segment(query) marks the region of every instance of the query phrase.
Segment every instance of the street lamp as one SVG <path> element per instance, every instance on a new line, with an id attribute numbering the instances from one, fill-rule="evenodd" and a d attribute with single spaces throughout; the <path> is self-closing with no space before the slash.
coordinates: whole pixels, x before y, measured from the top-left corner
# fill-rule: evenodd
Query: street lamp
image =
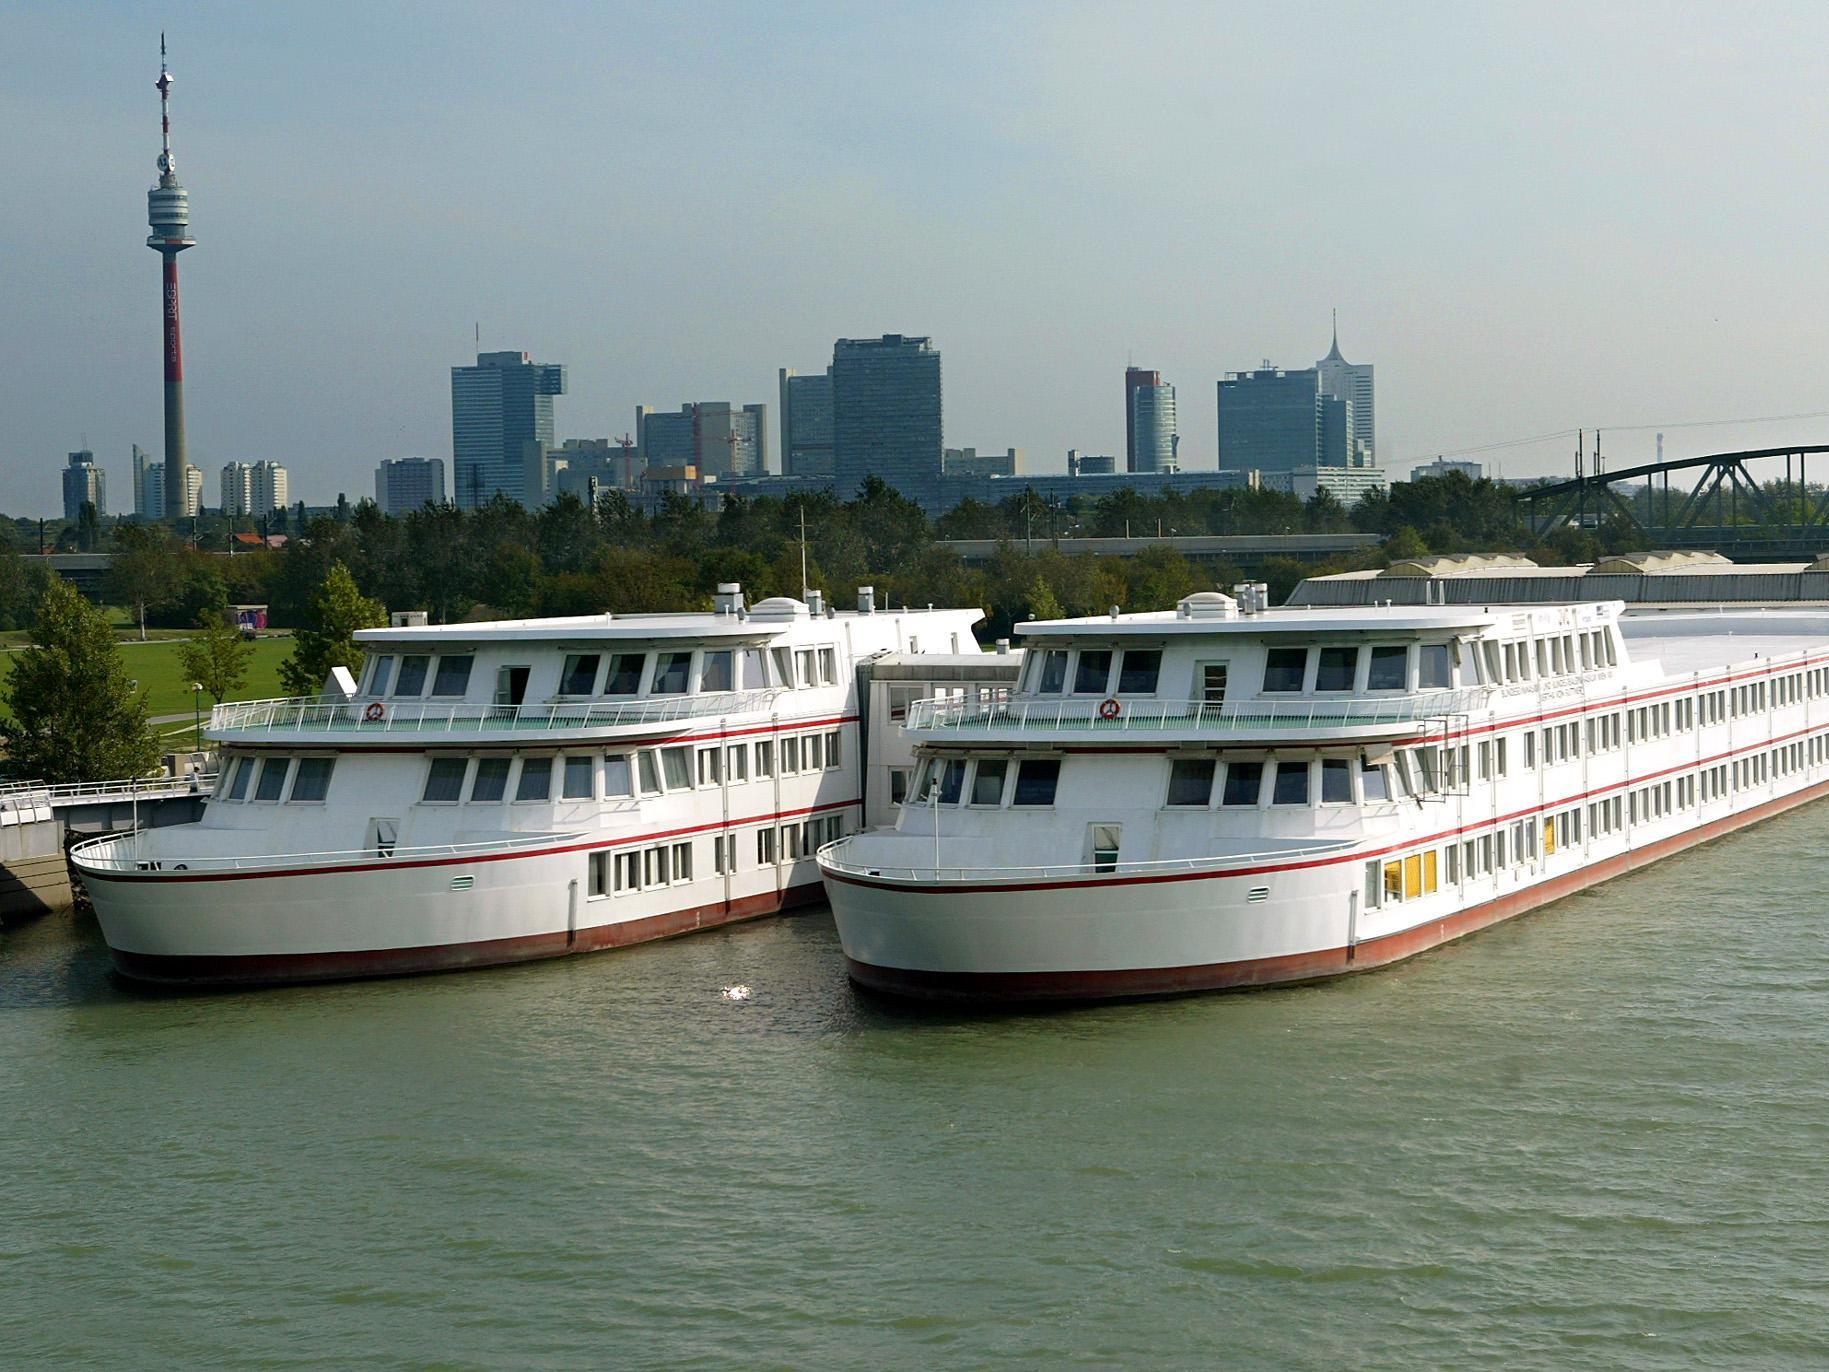
<path id="1" fill-rule="evenodd" d="M 204 689 L 202 683 L 192 682 L 194 713 L 194 731 L 193 750 L 201 749 L 200 693 Z"/>

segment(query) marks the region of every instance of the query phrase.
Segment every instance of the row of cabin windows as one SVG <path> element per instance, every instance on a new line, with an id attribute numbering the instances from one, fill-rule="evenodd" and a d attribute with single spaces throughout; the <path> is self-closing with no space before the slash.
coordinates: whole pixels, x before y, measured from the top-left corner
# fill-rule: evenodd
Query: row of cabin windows
<path id="1" fill-rule="evenodd" d="M 1437 889 L 1437 870 L 1444 870 L 1450 886 L 1508 867 L 1527 863 L 1581 844 L 1584 830 L 1595 840 L 1623 831 L 1629 826 L 1654 822 L 1728 796 L 1736 790 L 1752 787 L 1829 762 L 1829 736 L 1818 735 L 1741 759 L 1704 768 L 1696 773 L 1637 787 L 1627 793 L 1568 808 L 1538 820 L 1519 820 L 1478 838 L 1459 841 L 1441 849 L 1439 863 L 1434 850 L 1395 859 L 1367 862 L 1365 900 L 1368 908 L 1429 894 Z"/>
<path id="2" fill-rule="evenodd" d="M 1612 632 L 1606 628 L 1509 641 L 1479 640 L 1477 653 L 1468 654 L 1468 675 L 1477 683 L 1482 677 L 1487 685 L 1502 685 L 1575 674 L 1585 671 L 1618 666 L 1617 650 Z"/>
<path id="3" fill-rule="evenodd" d="M 520 802 L 545 802 L 555 798 L 581 801 L 653 796 L 758 779 L 839 769 L 842 765 L 841 731 L 833 730 L 768 740 L 702 747 L 681 746 L 601 754 L 574 752 L 553 755 L 453 757 L 431 759 L 421 803 L 438 804 Z"/>
<path id="4" fill-rule="evenodd" d="M 1060 758 L 979 757 L 975 758 L 925 758 L 916 765 L 911 785 L 898 787 L 896 775 L 891 776 L 892 803 L 955 805 L 963 803 L 984 808 L 1042 808 L 1054 805 L 1061 768 Z"/>
<path id="5" fill-rule="evenodd" d="M 1352 646 L 1276 647 L 1267 649 L 1263 685 L 1264 693 L 1335 693 L 1447 689 L 1453 685 L 1453 666 L 1458 645 L 1440 642 L 1435 644 L 1376 644 Z"/>
<path id="6" fill-rule="evenodd" d="M 217 800 L 271 803 L 322 803 L 326 799 L 336 760 L 334 756 L 301 756 L 270 755 L 263 757 L 235 756 L 224 770 L 216 795 Z"/>
<path id="7" fill-rule="evenodd" d="M 800 648 L 774 647 L 765 653 L 761 648 L 567 654 L 562 665 L 558 695 L 576 697 L 619 697 L 701 694 L 760 689 L 769 686 L 788 688 L 837 684 L 837 658 L 834 646 Z M 467 692 L 474 654 L 440 654 L 378 655 L 371 658 L 365 694 L 395 698 L 462 697 Z M 498 670 L 496 704 L 519 704 L 528 668 L 505 666 Z"/>
<path id="8" fill-rule="evenodd" d="M 1157 692 L 1163 652 L 1160 648 L 1090 649 L 1043 649 L 1032 652 L 1025 670 L 1024 690 L 1032 694 L 1049 695 L 1070 694 L 1096 696 L 1153 695 Z"/>
<path id="9" fill-rule="evenodd" d="M 692 882 L 695 874 L 695 840 L 685 840 L 624 850 L 595 852 L 588 855 L 587 890 L 591 898 L 628 895 L 646 890 Z M 845 836 L 849 830 L 842 815 L 829 815 L 787 824 L 762 826 L 754 831 L 755 864 L 760 867 L 795 862 L 811 857 L 818 848 Z M 729 876 L 739 871 L 739 831 L 709 836 L 711 871 L 714 876 Z"/>

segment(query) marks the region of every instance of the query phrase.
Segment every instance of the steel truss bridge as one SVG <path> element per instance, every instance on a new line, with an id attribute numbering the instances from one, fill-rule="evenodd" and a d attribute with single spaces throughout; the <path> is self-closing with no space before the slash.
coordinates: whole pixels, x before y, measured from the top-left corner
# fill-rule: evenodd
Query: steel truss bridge
<path id="1" fill-rule="evenodd" d="M 1617 520 L 1662 549 L 1713 549 L 1741 560 L 1807 560 L 1829 550 L 1829 490 L 1813 492 L 1808 487 L 1807 458 L 1829 455 L 1829 445 L 1795 445 L 1700 456 L 1618 469 L 1521 490 L 1518 495 L 1528 527 L 1539 538 L 1566 524 L 1592 528 Z M 1783 459 L 1783 479 L 1775 491 L 1762 488 L 1749 469 L 1750 462 L 1773 462 Z M 1649 491 L 1648 509 L 1642 509 L 1617 487 L 1644 485 Z M 1671 488 L 1672 472 L 1697 472 L 1693 486 Z M 1829 477 L 1829 463 L 1819 464 L 1819 481 Z M 1767 466 L 1768 481 L 1777 478 L 1777 468 Z"/>

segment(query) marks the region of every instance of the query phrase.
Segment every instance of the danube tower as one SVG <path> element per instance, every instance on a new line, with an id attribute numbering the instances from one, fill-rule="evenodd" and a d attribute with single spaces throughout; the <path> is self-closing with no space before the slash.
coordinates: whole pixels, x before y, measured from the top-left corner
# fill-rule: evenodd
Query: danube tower
<path id="1" fill-rule="evenodd" d="M 163 274 L 164 397 L 164 517 L 175 522 L 187 515 L 189 482 L 184 423 L 177 254 L 196 242 L 190 235 L 187 193 L 177 180 L 170 138 L 169 95 L 171 80 L 165 64 L 165 40 L 161 34 L 161 74 L 157 84 L 161 99 L 162 125 L 162 151 L 157 162 L 159 182 L 148 194 L 148 215 L 151 231 L 146 244 L 161 254 Z"/>

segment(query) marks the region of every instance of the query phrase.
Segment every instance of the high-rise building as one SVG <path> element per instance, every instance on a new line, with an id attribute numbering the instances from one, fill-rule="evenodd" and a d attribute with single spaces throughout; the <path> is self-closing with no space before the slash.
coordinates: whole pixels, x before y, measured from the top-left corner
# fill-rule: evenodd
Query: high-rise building
<path id="1" fill-rule="evenodd" d="M 545 450 L 553 445 L 553 397 L 566 393 L 566 370 L 560 365 L 534 363 L 526 352 L 479 353 L 474 367 L 452 367 L 453 452 L 456 504 L 464 509 L 478 508 L 501 492 L 517 502 L 539 504 L 543 492 L 529 489 L 530 460 L 537 474 Z"/>
<path id="2" fill-rule="evenodd" d="M 441 505 L 446 503 L 445 466 L 442 459 L 405 458 L 382 460 L 377 469 L 375 480 L 375 500 L 382 513 L 388 515 L 402 515 L 428 504 Z"/>
<path id="3" fill-rule="evenodd" d="M 727 402 L 696 402 L 683 405 L 678 412 L 656 412 L 644 406 L 637 408 L 638 443 L 646 466 L 665 467 L 696 466 L 701 477 L 758 476 L 771 473 L 767 405 L 757 404 L 736 407 Z"/>
<path id="4" fill-rule="evenodd" d="M 831 371 L 803 376 L 785 368 L 779 370 L 779 393 L 782 475 L 829 480 L 833 478 L 833 400 Z"/>
<path id="5" fill-rule="evenodd" d="M 149 464 L 146 470 L 146 488 L 151 507 L 158 511 L 160 518 L 190 519 L 201 515 L 204 483 L 204 475 L 201 469 L 187 465 L 184 494 L 178 503 L 178 513 L 174 516 L 168 516 L 165 498 L 164 463 Z"/>
<path id="6" fill-rule="evenodd" d="M 1345 463 L 1328 465 L 1371 466 L 1376 460 L 1375 429 L 1374 371 L 1373 364 L 1351 364 L 1344 359 L 1339 350 L 1336 319 L 1330 353 L 1315 365 L 1321 394 L 1350 404 L 1350 428 L 1347 440 L 1349 456 Z"/>
<path id="7" fill-rule="evenodd" d="M 1322 409 L 1316 369 L 1280 370 L 1266 362 L 1257 371 L 1229 374 L 1218 382 L 1218 467 L 1222 470 L 1253 470 L 1279 472 L 1319 465 L 1322 448 Z"/>
<path id="8" fill-rule="evenodd" d="M 993 452 L 979 453 L 975 447 L 944 449 L 942 467 L 944 475 L 951 477 L 1011 477 L 1023 472 L 1024 466 L 1022 449 L 1010 448 L 1001 453 Z"/>
<path id="9" fill-rule="evenodd" d="M 195 244 L 189 229 L 188 194 L 176 178 L 170 138 L 169 95 L 171 79 L 166 68 L 165 40 L 161 36 L 161 75 L 156 85 L 161 97 L 162 150 L 157 161 L 159 182 L 148 194 L 148 218 L 151 231 L 146 245 L 160 253 L 162 260 L 162 286 L 165 467 L 191 471 L 187 463 L 184 419 L 177 255 Z M 181 490 L 176 482 L 167 493 L 164 516 L 174 520 L 186 516 L 184 507 L 188 481 Z"/>
<path id="10" fill-rule="evenodd" d="M 1175 389 L 1162 383 L 1160 372 L 1132 367 L 1126 370 L 1125 377 L 1127 470 L 1131 472 L 1171 472 L 1179 470 Z"/>
<path id="11" fill-rule="evenodd" d="M 67 465 L 62 474 L 62 486 L 64 517 L 67 521 L 76 522 L 83 504 L 92 504 L 98 517 L 106 515 L 106 483 L 105 472 L 95 464 L 93 452 L 87 449 L 68 453 Z"/>
<path id="12" fill-rule="evenodd" d="M 942 468 L 943 440 L 941 355 L 928 338 L 889 334 L 877 339 L 837 339 L 830 373 L 832 378 L 835 494 L 842 500 L 854 499 L 867 476 L 877 476 L 909 498 L 925 504 L 933 503 Z"/>
<path id="13" fill-rule="evenodd" d="M 276 462 L 264 460 L 254 463 L 229 463 L 222 468 L 220 480 L 221 506 L 225 515 L 258 517 L 288 505 L 289 483 L 287 470 Z"/>
<path id="14" fill-rule="evenodd" d="M 134 443 L 131 450 L 133 482 L 133 513 L 143 519 L 156 520 L 163 516 L 162 503 L 148 491 L 148 473 L 154 465 L 149 454 Z"/>
<path id="15" fill-rule="evenodd" d="M 248 516 L 252 511 L 251 464 L 233 462 L 224 465 L 220 471 L 219 502 L 223 515 L 230 517 Z"/>

